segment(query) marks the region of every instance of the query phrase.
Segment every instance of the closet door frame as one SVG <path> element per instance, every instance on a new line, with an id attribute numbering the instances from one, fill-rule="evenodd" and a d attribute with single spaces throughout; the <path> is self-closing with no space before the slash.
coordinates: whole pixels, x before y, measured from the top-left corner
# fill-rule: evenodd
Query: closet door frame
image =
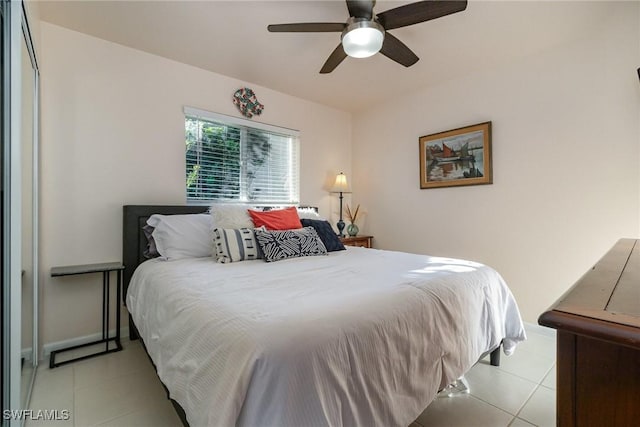
<path id="1" fill-rule="evenodd" d="M 6 193 L 6 186 L 8 178 L 7 166 L 9 165 L 10 143 L 9 123 L 10 119 L 10 104 L 9 99 L 6 95 L 10 85 L 9 69 L 5 65 L 9 63 L 8 55 L 10 44 L 10 20 L 7 3 L 2 1 L 0 5 L 0 11 L 2 22 L 1 53 L 2 77 L 0 92 L 0 99 L 2 103 L 1 132 L 1 159 L 2 163 L 0 167 L 1 178 L 0 183 L 2 187 L 1 198 L 1 208 L 2 245 L 0 253 L 1 257 L 1 290 L 2 296 L 0 300 L 2 307 L 0 311 L 2 316 L 0 336 L 2 341 L 0 346 L 1 356 L 0 376 L 2 380 L 0 385 L 1 389 L 1 402 L 3 411 L 10 408 L 10 365 L 10 335 L 11 315 L 8 302 L 11 295 L 9 264 L 9 259 L 6 255 L 8 250 L 9 240 L 5 238 L 10 224 L 6 218 L 6 208 L 8 200 Z M 0 425 L 4 426 L 6 422 L 0 417 Z"/>
<path id="2" fill-rule="evenodd" d="M 21 160 L 21 99 L 16 94 L 17 88 L 21 88 L 21 74 L 22 10 L 21 3 L 16 1 L 5 1 L 3 5 L 3 80 L 2 84 L 3 120 L 2 145 L 3 149 L 2 182 L 3 187 L 2 202 L 3 242 L 2 247 L 3 335 L 3 382 L 3 410 L 15 410 L 21 408 L 20 396 L 21 310 L 21 250 L 22 246 L 21 237 Z M 20 420 L 13 418 L 6 420 L 3 413 L 2 426 L 16 427 L 20 425 Z"/>

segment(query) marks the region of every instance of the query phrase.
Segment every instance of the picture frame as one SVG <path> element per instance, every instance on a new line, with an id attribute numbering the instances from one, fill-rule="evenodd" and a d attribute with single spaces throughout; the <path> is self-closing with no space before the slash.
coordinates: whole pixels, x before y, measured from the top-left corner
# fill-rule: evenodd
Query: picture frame
<path id="1" fill-rule="evenodd" d="M 481 123 L 446 131 L 419 137 L 420 188 L 423 189 L 486 184 L 492 184 L 492 160 L 491 145 L 492 121 Z"/>

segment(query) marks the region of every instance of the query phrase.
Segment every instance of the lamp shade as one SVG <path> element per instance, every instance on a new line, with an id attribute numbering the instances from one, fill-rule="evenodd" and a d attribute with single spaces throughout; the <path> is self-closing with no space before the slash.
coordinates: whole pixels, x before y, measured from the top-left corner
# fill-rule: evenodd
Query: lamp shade
<path id="1" fill-rule="evenodd" d="M 334 185 L 331 189 L 330 192 L 335 193 L 350 193 L 351 191 L 348 184 L 347 178 L 345 174 L 341 172 L 336 177 L 336 179 Z"/>

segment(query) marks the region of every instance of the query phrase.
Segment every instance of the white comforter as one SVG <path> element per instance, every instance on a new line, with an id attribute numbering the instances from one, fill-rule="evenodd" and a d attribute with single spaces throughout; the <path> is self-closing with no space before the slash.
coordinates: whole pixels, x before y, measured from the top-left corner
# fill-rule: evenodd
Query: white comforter
<path id="1" fill-rule="evenodd" d="M 466 372 L 481 355 L 503 341 L 507 355 L 526 337 L 516 303 L 500 275 L 491 268 L 473 262 L 386 251 L 349 247 L 347 251 L 334 252 L 327 256 L 299 258 L 269 264 L 259 260 L 220 265 L 210 258 L 144 262 L 134 273 L 127 295 L 128 307 L 158 371 L 172 398 L 182 405 L 192 426 L 407 426 L 426 408 L 439 390 Z"/>

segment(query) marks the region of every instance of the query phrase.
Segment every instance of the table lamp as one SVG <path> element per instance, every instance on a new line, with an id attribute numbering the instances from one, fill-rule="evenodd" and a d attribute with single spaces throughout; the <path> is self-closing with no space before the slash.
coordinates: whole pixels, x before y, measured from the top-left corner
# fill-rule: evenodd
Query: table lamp
<path id="1" fill-rule="evenodd" d="M 345 225 L 343 218 L 343 193 L 352 193 L 348 185 L 347 179 L 344 173 L 340 172 L 336 177 L 335 183 L 329 192 L 334 193 L 339 193 L 340 206 L 339 209 L 339 220 L 337 223 L 338 233 L 340 237 L 345 237 L 343 232 Z"/>

